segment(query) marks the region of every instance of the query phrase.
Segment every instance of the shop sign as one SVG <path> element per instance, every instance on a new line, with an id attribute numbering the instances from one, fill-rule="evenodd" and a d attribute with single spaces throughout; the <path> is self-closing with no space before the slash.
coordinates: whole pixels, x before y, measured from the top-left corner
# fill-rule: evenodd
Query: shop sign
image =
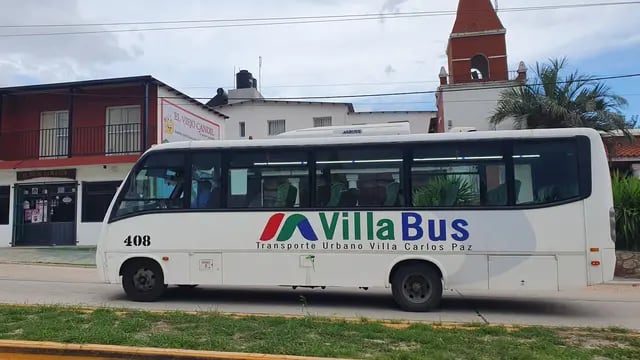
<path id="1" fill-rule="evenodd" d="M 62 178 L 76 180 L 76 169 L 47 169 L 45 170 L 17 171 L 17 181 L 24 181 L 39 178 Z"/>

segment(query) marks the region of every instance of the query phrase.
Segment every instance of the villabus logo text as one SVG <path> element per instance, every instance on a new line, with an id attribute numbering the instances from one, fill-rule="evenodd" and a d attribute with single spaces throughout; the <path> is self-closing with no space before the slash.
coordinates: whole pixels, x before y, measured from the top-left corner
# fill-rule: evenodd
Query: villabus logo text
<path id="1" fill-rule="evenodd" d="M 406 242 L 414 242 L 428 240 L 434 242 L 465 242 L 471 237 L 468 229 L 469 223 L 463 219 L 429 219 L 416 212 L 401 212 L 399 221 L 383 217 L 376 217 L 374 212 L 322 212 L 312 221 L 303 214 L 291 214 L 287 216 L 283 213 L 277 213 L 272 215 L 267 222 L 260 237 L 260 242 L 268 242 L 274 240 L 281 242 L 287 242 L 297 233 L 308 242 L 340 240 L 346 241 L 351 240 L 388 241 L 400 240 Z"/>

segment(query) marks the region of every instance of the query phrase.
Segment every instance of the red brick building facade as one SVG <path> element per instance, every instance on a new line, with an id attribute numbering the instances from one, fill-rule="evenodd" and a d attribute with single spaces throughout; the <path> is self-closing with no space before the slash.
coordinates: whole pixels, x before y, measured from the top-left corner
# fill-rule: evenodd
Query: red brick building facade
<path id="1" fill-rule="evenodd" d="M 208 123 L 220 130 L 224 125 L 225 116 L 150 76 L 132 77 L 16 87 L 0 88 L 0 232 L 1 246 L 54 245 L 91 245 L 96 243 L 95 235 L 113 194 L 133 164 L 147 148 L 167 138 L 162 128 L 164 122 L 185 119 Z"/>

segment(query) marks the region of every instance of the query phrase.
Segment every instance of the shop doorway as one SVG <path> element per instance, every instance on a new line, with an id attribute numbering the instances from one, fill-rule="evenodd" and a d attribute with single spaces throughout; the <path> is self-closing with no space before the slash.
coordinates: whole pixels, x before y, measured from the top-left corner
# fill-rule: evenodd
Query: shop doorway
<path id="1" fill-rule="evenodd" d="M 59 184 L 33 184 L 16 186 L 16 206 L 14 214 L 14 246 L 53 246 L 76 245 L 76 239 L 77 183 L 61 183 Z"/>

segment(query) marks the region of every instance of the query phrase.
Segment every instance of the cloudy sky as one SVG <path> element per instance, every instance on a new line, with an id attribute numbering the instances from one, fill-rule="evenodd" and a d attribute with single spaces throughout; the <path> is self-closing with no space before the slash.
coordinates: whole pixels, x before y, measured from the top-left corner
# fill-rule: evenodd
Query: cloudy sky
<path id="1" fill-rule="evenodd" d="M 451 11 L 457 8 L 457 0 L 247 0 L 222 1 L 217 0 L 3 0 L 0 15 L 0 86 L 5 86 L 150 74 L 194 97 L 210 98 L 218 87 L 228 88 L 234 84 L 234 69 L 245 68 L 258 76 L 258 57 L 263 59 L 261 90 L 265 97 L 317 96 L 433 90 L 437 86 L 439 67 L 446 65 L 445 48 L 454 20 L 452 15 L 375 19 L 370 20 L 261 26 L 219 27 L 223 23 L 188 23 L 77 27 L 11 27 L 24 24 L 133 23 L 161 21 L 228 19 L 393 13 L 424 11 Z M 521 60 L 530 66 L 549 58 L 566 56 L 573 68 L 594 75 L 619 75 L 639 72 L 640 44 L 640 4 L 634 5 L 517 12 L 501 12 L 500 17 L 507 30 L 509 68 L 514 71 Z M 391 110 L 434 109 L 433 94 L 424 95 L 345 99 L 355 103 L 357 110 Z M 608 82 L 614 91 L 626 97 L 630 104 L 626 114 L 640 114 L 640 77 Z M 567 4 L 614 2 L 609 0 L 499 0 L 499 9 Z M 93 31 L 214 25 L 208 28 L 44 36 L 14 36 L 27 33 Z"/>

